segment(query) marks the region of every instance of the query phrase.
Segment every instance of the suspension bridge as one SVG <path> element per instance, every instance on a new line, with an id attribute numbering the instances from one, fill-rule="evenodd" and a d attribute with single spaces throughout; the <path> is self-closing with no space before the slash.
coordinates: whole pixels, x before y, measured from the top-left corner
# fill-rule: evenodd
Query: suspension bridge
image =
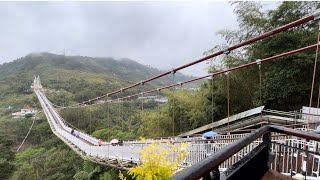
<path id="1" fill-rule="evenodd" d="M 229 92 L 228 96 L 228 117 L 212 123 L 178 135 L 173 134 L 175 138 L 175 145 L 178 149 L 183 142 L 189 142 L 190 146 L 186 149 L 190 152 L 180 165 L 182 167 L 190 167 L 179 173 L 171 179 L 198 179 L 202 177 L 206 179 L 233 179 L 241 177 L 252 177 L 246 172 L 254 167 L 260 179 L 275 171 L 292 176 L 293 173 L 301 173 L 307 178 L 319 177 L 320 159 L 319 148 L 320 136 L 309 131 L 320 124 L 320 117 L 318 113 L 312 113 L 312 98 L 320 35 L 319 33 L 317 43 L 267 58 L 255 60 L 249 63 L 218 71 L 208 75 L 169 85 L 127 96 L 119 97 L 106 101 L 106 103 L 114 103 L 133 99 L 137 97 L 171 88 L 202 79 L 211 78 L 219 74 L 224 74 L 228 77 L 229 72 L 255 65 L 260 68 L 262 63 L 275 60 L 282 57 L 316 48 L 316 54 L 309 107 L 304 107 L 298 112 L 288 112 L 266 109 L 262 106 L 231 116 L 229 110 Z M 141 163 L 138 151 L 144 149 L 149 142 L 133 141 L 124 142 L 122 146 L 114 146 L 109 143 L 105 142 L 98 146 L 98 140 L 90 135 L 79 131 L 79 138 L 71 134 L 72 129 L 60 115 L 52 103 L 46 98 L 39 76 L 34 78 L 33 88 L 54 134 L 58 137 L 83 159 L 89 160 L 103 165 L 126 170 Z M 71 106 L 59 108 L 76 108 L 95 105 L 98 100 L 115 95 L 162 77 L 175 73 L 180 70 L 223 54 L 227 55 L 234 50 L 306 23 L 319 19 L 319 10 L 312 15 L 305 17 L 235 45 L 174 69 L 141 81 L 106 94 Z M 193 136 L 208 130 L 213 130 L 225 135 L 221 135 L 214 138 L 214 144 Z M 162 142 L 167 140 L 163 138 L 152 140 Z M 164 142 L 161 148 L 167 148 Z"/>

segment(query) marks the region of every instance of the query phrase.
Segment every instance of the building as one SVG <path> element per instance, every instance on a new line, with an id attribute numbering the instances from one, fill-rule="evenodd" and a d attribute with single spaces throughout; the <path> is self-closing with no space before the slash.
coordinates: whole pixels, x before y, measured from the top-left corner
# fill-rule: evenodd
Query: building
<path id="1" fill-rule="evenodd" d="M 155 102 L 162 103 L 167 103 L 168 102 L 168 98 L 166 97 L 161 97 L 154 99 Z"/>
<path id="2" fill-rule="evenodd" d="M 168 98 L 167 97 L 157 96 L 144 96 L 142 97 L 138 97 L 137 100 L 143 100 L 145 102 L 151 101 L 152 100 L 159 103 L 166 103 L 168 102 Z"/>
<path id="3" fill-rule="evenodd" d="M 20 111 L 20 112 L 11 113 L 13 114 L 11 115 L 15 117 L 13 118 L 24 118 L 26 114 L 30 114 L 34 115 L 35 113 L 35 109 L 34 109 L 30 106 L 27 106 L 23 107 Z"/>

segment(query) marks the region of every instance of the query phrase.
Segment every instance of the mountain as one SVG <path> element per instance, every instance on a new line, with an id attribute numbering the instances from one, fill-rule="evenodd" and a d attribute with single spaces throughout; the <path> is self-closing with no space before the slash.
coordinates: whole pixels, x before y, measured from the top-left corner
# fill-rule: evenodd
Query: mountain
<path id="1" fill-rule="evenodd" d="M 11 113 L 19 111 L 22 107 L 27 106 L 39 107 L 40 105 L 38 101 L 30 88 L 34 75 L 39 75 L 41 79 L 42 84 L 46 89 L 46 95 L 55 105 L 69 105 L 84 101 L 151 77 L 164 72 L 157 69 L 143 65 L 129 59 L 100 58 L 77 56 L 67 56 L 48 53 L 33 53 L 12 62 L 0 65 L 0 173 L 0 179 L 45 179 L 73 179 L 73 176 L 82 170 L 82 166 L 94 169 L 99 168 L 101 170 L 100 174 L 106 175 L 111 179 L 118 179 L 118 171 L 111 170 L 88 162 L 85 162 L 73 152 L 61 141 L 53 135 L 43 113 L 39 113 L 29 136 L 18 153 L 16 150 L 24 138 L 33 123 L 31 118 L 21 119 L 16 119 L 12 118 Z M 76 122 L 72 121 L 76 119 L 89 119 L 96 123 L 92 127 L 93 132 L 105 128 L 106 116 L 100 116 L 107 113 L 104 106 L 95 106 L 90 109 L 82 109 L 83 117 L 78 112 L 80 111 L 69 111 L 60 112 L 70 121 L 86 132 L 89 126 L 91 132 L 91 125 L 87 124 L 90 121 Z M 139 126 L 140 122 L 130 123 L 136 121 L 129 118 L 121 121 L 115 113 L 115 106 L 111 106 L 110 115 L 113 121 L 108 132 L 111 135 L 118 138 L 127 137 L 131 139 L 136 137 L 137 132 L 134 128 Z M 114 96 L 114 98 L 131 94 L 186 80 L 193 78 L 179 73 L 174 75 L 170 75 L 135 88 L 133 91 L 129 90 Z M 123 109 L 128 107 L 127 115 L 135 113 L 141 106 L 133 102 L 131 106 L 123 106 Z M 119 131 L 120 124 L 124 124 L 126 120 L 128 124 L 128 128 L 125 132 Z M 145 108 L 156 106 L 151 106 L 146 103 Z M 95 117 L 97 114 L 99 118 Z"/>
<path id="2" fill-rule="evenodd" d="M 30 87 L 35 75 L 39 75 L 42 83 L 46 90 L 46 95 L 54 104 L 62 106 L 69 105 L 84 101 L 151 77 L 164 72 L 157 69 L 143 65 L 129 59 L 100 58 L 77 56 L 67 56 L 48 53 L 33 53 L 12 62 L 0 65 L 0 173 L 0 179 L 45 179 L 73 179 L 74 175 L 89 167 L 93 169 L 101 169 L 100 174 L 110 177 L 106 179 L 118 179 L 118 171 L 113 170 L 84 161 L 72 151 L 52 133 L 43 112 L 38 115 L 32 128 L 33 118 L 19 119 L 12 118 L 11 114 L 18 111 L 25 106 L 32 106 L 38 109 L 40 105 Z M 127 116 L 118 116 L 120 102 L 117 107 L 110 105 L 110 117 L 112 121 L 108 130 L 109 136 L 124 139 L 136 139 L 141 122 L 137 120 L 140 108 L 140 103 L 123 104 L 123 112 Z M 92 106 L 80 110 L 70 111 L 66 110 L 60 112 L 65 119 L 88 133 L 92 133 L 96 135 L 105 130 L 106 126 L 106 106 Z M 170 75 L 135 88 L 113 96 L 115 98 L 140 92 L 193 78 L 177 72 L 174 76 Z M 15 152 L 31 128 L 29 135 L 19 152 Z M 144 103 L 144 108 L 151 108 L 157 105 L 152 103 Z M 120 128 L 125 124 L 127 128 L 124 132 Z M 98 173 L 94 179 L 98 179 Z M 82 119 L 82 121 L 73 122 Z M 90 121 L 94 122 L 92 126 Z"/>
<path id="3" fill-rule="evenodd" d="M 16 93 L 29 92 L 29 87 L 35 75 L 39 75 L 41 79 L 43 86 L 48 88 L 57 90 L 61 89 L 73 94 L 73 100 L 78 102 L 104 94 L 130 84 L 135 83 L 161 73 L 164 72 L 154 68 L 143 65 L 127 58 L 117 60 L 110 57 L 102 58 L 79 56 L 67 56 L 48 53 L 31 53 L 26 56 L 9 63 L 0 64 L 0 101 L 7 93 Z M 143 91 L 161 86 L 172 84 L 193 78 L 177 72 L 175 75 L 169 75 L 146 84 L 146 85 L 135 88 L 135 90 L 128 92 L 124 92 L 123 96 L 126 95 Z M 195 84 L 188 84 L 186 87 L 194 86 Z"/>

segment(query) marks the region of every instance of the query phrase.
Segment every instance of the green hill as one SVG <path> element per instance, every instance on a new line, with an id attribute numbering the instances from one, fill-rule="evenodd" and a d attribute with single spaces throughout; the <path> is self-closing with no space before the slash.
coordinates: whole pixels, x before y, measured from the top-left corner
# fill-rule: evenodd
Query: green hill
<path id="1" fill-rule="evenodd" d="M 17 94 L 17 95 L 30 93 L 30 86 L 35 74 L 39 75 L 44 87 L 57 90 L 64 90 L 72 94 L 71 100 L 79 102 L 110 92 L 124 86 L 141 81 L 155 75 L 164 72 L 157 69 L 143 65 L 129 59 L 121 59 L 117 60 L 111 57 L 103 58 L 99 58 L 79 56 L 67 56 L 48 53 L 33 53 L 9 63 L 0 64 L 0 100 L 5 101 L 7 94 Z M 133 91 L 123 93 L 123 95 L 140 92 L 141 90 L 145 90 L 186 80 L 193 78 L 177 72 L 174 76 L 167 76 L 155 81 L 148 83 L 142 87 L 135 88 Z"/>
<path id="2" fill-rule="evenodd" d="M 43 86 L 47 89 L 46 93 L 48 97 L 54 104 L 61 105 L 68 105 L 87 100 L 94 97 L 110 92 L 124 86 L 141 81 L 155 75 L 162 73 L 160 70 L 143 65 L 129 59 L 98 58 L 77 56 L 66 56 L 47 53 L 33 53 L 9 63 L 0 64 L 0 170 L 1 172 L 0 179 L 51 179 L 72 179 L 74 175 L 85 170 L 102 169 L 95 173 L 92 179 L 117 179 L 118 172 L 84 161 L 69 149 L 65 144 L 52 134 L 44 114 L 38 115 L 37 120 L 31 131 L 29 136 L 19 152 L 14 153 L 22 141 L 32 123 L 32 119 L 16 119 L 12 118 L 11 113 L 19 111 L 21 107 L 28 105 L 40 107 L 38 101 L 30 88 L 34 75 L 39 75 L 41 79 Z M 105 129 L 107 120 L 106 109 L 105 105 L 91 108 L 82 109 L 81 113 L 78 111 L 61 111 L 60 113 L 69 121 L 88 133 L 91 133 L 96 136 L 106 135 Z M 111 118 L 114 120 L 109 124 L 108 137 L 127 138 L 136 138 L 141 122 L 135 122 L 137 118 L 125 118 L 135 114 L 141 106 L 133 104 L 131 106 L 123 105 L 122 109 L 126 108 L 123 119 L 118 119 L 118 106 L 111 106 Z M 174 79 L 170 76 L 148 83 L 142 87 L 138 87 L 133 90 L 118 95 L 122 96 L 165 85 L 167 85 L 192 78 L 177 72 Z M 92 116 L 93 125 L 89 132 L 88 115 Z M 154 107 L 154 104 L 148 105 L 146 102 L 145 107 Z M 126 129 L 123 129 L 125 124 Z"/>

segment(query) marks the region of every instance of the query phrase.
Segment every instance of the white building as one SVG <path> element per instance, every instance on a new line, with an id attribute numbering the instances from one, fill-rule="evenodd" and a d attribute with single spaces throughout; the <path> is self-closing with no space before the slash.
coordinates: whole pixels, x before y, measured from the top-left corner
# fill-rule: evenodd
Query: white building
<path id="1" fill-rule="evenodd" d="M 167 103 L 168 102 L 168 98 L 166 97 L 161 97 L 157 98 L 153 101 L 160 103 Z"/>
<path id="2" fill-rule="evenodd" d="M 144 96 L 142 97 L 138 97 L 137 100 L 144 100 L 142 101 L 147 102 L 152 100 L 159 103 L 164 103 L 168 102 L 168 98 L 167 97 L 157 96 Z"/>
<path id="3" fill-rule="evenodd" d="M 26 114 L 30 114 L 34 115 L 35 113 L 35 109 L 34 109 L 30 106 L 25 106 L 27 107 L 23 107 L 20 111 L 20 112 L 11 113 L 13 114 L 11 115 L 15 117 L 13 118 L 21 118 L 25 117 Z"/>

